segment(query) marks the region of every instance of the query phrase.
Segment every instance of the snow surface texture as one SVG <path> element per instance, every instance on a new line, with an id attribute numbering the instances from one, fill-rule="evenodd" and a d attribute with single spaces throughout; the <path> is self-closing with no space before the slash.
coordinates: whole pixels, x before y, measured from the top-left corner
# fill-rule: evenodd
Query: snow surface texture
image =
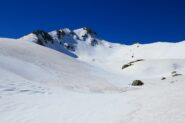
<path id="1" fill-rule="evenodd" d="M 173 43 L 161 43 L 161 42 L 150 44 L 135 44 L 130 46 L 111 43 L 98 38 L 95 32 L 87 28 L 75 30 L 63 29 L 48 33 L 41 31 L 35 32 L 16 40 L 14 39 L 0 39 L 0 123 L 90 123 L 184 123 L 185 119 L 185 75 L 185 42 Z M 135 87 L 131 86 L 132 80 L 139 79 L 144 82 L 144 86 L 140 87 Z M 122 69 L 123 65 L 130 65 Z"/>

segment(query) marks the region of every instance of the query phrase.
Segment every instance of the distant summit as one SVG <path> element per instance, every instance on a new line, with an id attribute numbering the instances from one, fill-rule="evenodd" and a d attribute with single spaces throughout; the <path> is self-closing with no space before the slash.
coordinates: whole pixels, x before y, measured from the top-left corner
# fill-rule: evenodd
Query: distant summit
<path id="1" fill-rule="evenodd" d="M 47 32 L 43 30 L 37 30 L 21 38 L 29 41 L 34 42 L 40 45 L 48 47 L 53 49 L 67 54 L 71 56 L 77 57 L 74 52 L 75 52 L 79 44 L 82 44 L 88 46 L 95 47 L 100 44 L 102 44 L 102 43 L 101 39 L 97 37 L 97 33 L 93 30 L 91 28 L 85 27 L 83 28 L 78 29 L 74 30 L 71 30 L 67 28 L 55 30 L 50 32 Z"/>

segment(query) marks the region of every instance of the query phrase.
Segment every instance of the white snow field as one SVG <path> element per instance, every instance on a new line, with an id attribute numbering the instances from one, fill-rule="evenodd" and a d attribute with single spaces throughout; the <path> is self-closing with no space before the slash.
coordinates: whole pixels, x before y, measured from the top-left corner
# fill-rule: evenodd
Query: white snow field
<path id="1" fill-rule="evenodd" d="M 93 47 L 89 45 L 85 42 L 77 41 L 77 47 L 75 51 L 69 51 L 65 49 L 56 49 L 56 45 L 45 47 L 32 42 L 28 36 L 20 39 L 0 39 L 0 123 L 184 123 L 185 121 L 185 42 L 173 43 L 136 44 L 130 46 L 110 43 L 102 40 L 100 45 Z M 144 82 L 144 86 L 131 86 L 132 80 L 140 79 Z M 133 61 L 132 65 L 122 69 L 125 64 L 128 64 Z M 74 32 L 81 36 L 83 32 L 79 32 L 79 29 Z M 73 55 L 79 56 L 74 59 Z M 165 76 L 164 80 L 160 79 Z"/>

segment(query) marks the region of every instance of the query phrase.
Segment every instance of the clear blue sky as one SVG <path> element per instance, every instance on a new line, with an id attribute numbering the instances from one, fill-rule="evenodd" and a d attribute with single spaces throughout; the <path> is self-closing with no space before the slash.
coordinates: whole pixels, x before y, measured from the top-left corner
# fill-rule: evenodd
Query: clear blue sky
<path id="1" fill-rule="evenodd" d="M 28 0 L 3 0 L 0 4 L 0 37 L 18 38 L 37 29 L 42 29 L 48 31 L 67 27 L 73 29 L 87 26 L 95 30 L 101 38 L 114 42 L 130 44 L 133 42 L 139 42 L 144 43 L 158 41 L 165 41 L 174 42 L 178 41 L 185 40 L 185 1 L 177 0 L 172 1 L 168 0 L 134 0 L 136 1 L 128 0 Z"/>

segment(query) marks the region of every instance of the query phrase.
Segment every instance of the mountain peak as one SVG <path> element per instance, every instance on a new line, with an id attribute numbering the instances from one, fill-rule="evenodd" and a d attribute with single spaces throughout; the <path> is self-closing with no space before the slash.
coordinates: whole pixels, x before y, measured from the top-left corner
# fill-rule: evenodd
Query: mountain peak
<path id="1" fill-rule="evenodd" d="M 87 35 L 91 35 L 89 36 L 95 37 L 96 36 L 96 32 L 90 28 L 88 27 L 84 27 L 79 29 L 74 30 L 74 32 L 75 32 L 80 36 Z"/>
<path id="2" fill-rule="evenodd" d="M 84 27 L 83 30 L 84 30 L 89 34 L 97 35 L 96 34 L 96 33 L 93 29 L 88 27 Z"/>
<path id="3" fill-rule="evenodd" d="M 47 32 L 43 30 L 38 30 L 34 31 L 28 35 L 21 38 L 21 39 L 33 42 L 43 46 L 45 46 L 66 54 L 70 54 L 70 56 L 75 56 L 76 50 L 78 50 L 78 51 L 85 48 L 87 49 L 95 47 L 98 45 L 99 45 L 103 44 L 101 40 L 96 36 L 96 32 L 92 30 L 93 29 L 87 27 L 83 27 L 83 28 L 72 30 L 68 28 L 60 29 L 49 32 Z M 79 48 L 80 47 L 82 48 Z M 72 54 L 74 55 L 71 55 Z"/>

